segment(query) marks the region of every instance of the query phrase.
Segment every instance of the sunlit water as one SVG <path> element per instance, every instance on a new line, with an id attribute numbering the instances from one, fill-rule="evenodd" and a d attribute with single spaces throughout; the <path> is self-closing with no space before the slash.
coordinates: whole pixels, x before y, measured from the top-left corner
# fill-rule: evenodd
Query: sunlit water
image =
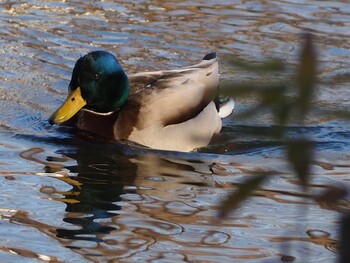
<path id="1" fill-rule="evenodd" d="M 228 54 L 253 61 L 275 56 L 293 65 L 297 61 L 301 39 L 299 34 L 306 31 L 314 33 L 320 61 L 320 78 L 324 84 L 320 85 L 316 105 L 338 110 L 349 109 L 350 23 L 350 5 L 343 1 L 232 1 L 228 2 L 211 0 L 191 1 L 5 1 L 0 2 L 1 47 L 0 52 L 0 176 L 1 183 L 0 202 L 0 262 L 279 262 L 292 259 L 296 262 L 335 262 L 337 258 L 339 215 L 350 208 L 346 199 L 333 207 L 327 207 L 305 198 L 293 174 L 283 159 L 283 151 L 279 142 L 265 137 L 271 130 L 269 117 L 264 115 L 245 120 L 237 120 L 234 115 L 225 121 L 222 133 L 214 139 L 210 146 L 196 153 L 184 154 L 149 150 L 126 144 L 108 144 L 81 137 L 67 128 L 50 127 L 47 122 L 48 115 L 64 100 L 72 68 L 77 58 L 92 50 L 103 49 L 116 54 L 128 72 L 178 67 L 197 62 L 206 52 L 217 51 L 220 62 L 221 80 L 248 80 L 252 78 L 249 73 L 231 68 L 225 60 Z M 307 127 L 289 127 L 290 135 L 304 130 L 316 142 L 317 154 L 313 170 L 314 175 L 309 195 L 319 193 L 327 185 L 340 185 L 348 187 L 350 175 L 349 164 L 350 137 L 349 124 L 332 117 L 317 115 L 310 118 Z M 223 221 L 216 221 L 220 201 L 253 173 L 262 170 L 276 173 L 253 198 L 244 203 L 236 212 Z M 237 112 L 242 111 L 254 98 L 237 101 Z"/>

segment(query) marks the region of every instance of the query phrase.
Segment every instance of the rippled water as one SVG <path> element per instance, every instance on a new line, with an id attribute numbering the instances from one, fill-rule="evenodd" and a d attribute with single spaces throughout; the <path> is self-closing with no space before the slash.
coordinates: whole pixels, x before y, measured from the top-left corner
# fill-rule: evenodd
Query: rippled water
<path id="1" fill-rule="evenodd" d="M 213 140 L 212 144 L 199 152 L 186 154 L 141 149 L 127 144 L 106 144 L 77 136 L 68 128 L 50 127 L 46 119 L 65 97 L 72 68 L 78 57 L 94 49 L 106 49 L 116 54 L 128 72 L 172 68 L 197 62 L 206 52 L 217 51 L 221 67 L 221 79 L 250 80 L 252 76 L 237 69 L 233 70 L 224 59 L 229 54 L 252 61 L 274 56 L 292 64 L 297 61 L 300 43 L 300 33 L 306 31 L 314 33 L 320 61 L 319 77 L 322 81 L 316 102 L 317 106 L 338 109 L 349 109 L 350 37 L 350 5 L 343 1 L 232 1 L 228 2 L 211 0 L 191 1 L 140 1 L 4 1 L 0 3 L 1 48 L 0 53 L 0 176 L 1 183 L 0 202 L 0 257 L 2 262 L 265 262 L 279 262 L 290 259 L 296 262 L 334 262 L 337 257 L 338 224 L 340 212 L 350 209 L 347 198 L 333 207 L 322 206 L 305 198 L 288 166 L 283 160 L 280 143 L 259 135 L 253 136 L 251 132 L 267 133 L 271 130 L 269 117 L 264 115 L 246 120 L 237 120 L 234 115 L 225 122 L 222 134 Z M 350 137 L 349 124 L 328 116 L 314 115 L 310 119 L 307 127 L 290 127 L 289 132 L 293 134 L 301 130 L 314 138 L 317 148 L 317 155 L 313 170 L 313 183 L 309 194 L 319 193 L 327 184 L 348 186 L 350 177 L 349 162 Z M 258 193 L 222 223 L 216 220 L 217 206 L 223 198 L 253 172 L 263 170 L 277 172 Z M 238 100 L 237 111 L 243 110 L 254 98 Z"/>

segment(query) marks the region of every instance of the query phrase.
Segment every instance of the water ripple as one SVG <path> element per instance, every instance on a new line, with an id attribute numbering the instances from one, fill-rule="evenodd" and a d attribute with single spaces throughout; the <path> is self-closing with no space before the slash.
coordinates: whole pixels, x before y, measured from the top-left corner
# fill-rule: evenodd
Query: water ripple
<path id="1" fill-rule="evenodd" d="M 76 60 L 86 52 L 96 49 L 108 50 L 116 54 L 128 72 L 180 67 L 194 62 L 210 51 L 218 51 L 221 79 L 243 81 L 258 77 L 264 81 L 275 76 L 254 76 L 239 69 L 234 69 L 224 60 L 230 54 L 252 61 L 261 61 L 268 57 L 275 57 L 292 64 L 296 62 L 300 44 L 299 34 L 305 31 L 314 33 L 320 60 L 320 80 L 319 95 L 314 101 L 322 108 L 347 109 L 349 105 L 349 46 L 350 6 L 344 1 L 298 1 L 288 0 L 219 2 L 215 0 L 189 1 L 32 1 L 4 1 L 0 3 L 0 25 L 2 29 L 0 57 L 0 180 L 2 184 L 0 218 L 2 223 L 0 248 L 4 262 L 30 260 L 64 262 L 100 261 L 121 262 L 210 262 L 254 261 L 263 262 L 306 259 L 334 261 L 338 249 L 336 221 L 339 212 L 349 211 L 349 202 L 344 198 L 332 206 L 307 201 L 289 168 L 282 160 L 283 149 L 280 141 L 268 137 L 275 127 L 270 126 L 271 118 L 263 113 L 244 121 L 233 118 L 225 120 L 223 132 L 215 138 L 211 146 L 194 153 L 185 154 L 144 149 L 130 144 L 110 144 L 95 142 L 76 136 L 71 129 L 51 127 L 47 124 L 47 117 L 65 97 L 72 69 Z M 342 185 L 349 181 L 349 125 L 324 115 L 320 112 L 315 113 L 304 127 L 288 127 L 290 137 L 302 132 L 313 137 L 317 148 L 317 156 L 312 168 L 314 176 L 308 197 L 316 195 L 329 184 Z M 224 222 L 216 224 L 217 207 L 221 200 L 252 174 L 263 170 L 276 174 L 255 195 Z M 255 98 L 237 100 L 237 112 L 244 110 Z M 296 251 L 283 250 L 288 241 L 295 243 Z M 309 206 L 307 218 L 303 212 Z"/>

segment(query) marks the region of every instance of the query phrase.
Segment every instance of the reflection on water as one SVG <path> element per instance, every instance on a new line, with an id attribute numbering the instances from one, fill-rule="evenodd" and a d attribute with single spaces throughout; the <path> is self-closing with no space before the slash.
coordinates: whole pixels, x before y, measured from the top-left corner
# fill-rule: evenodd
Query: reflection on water
<path id="1" fill-rule="evenodd" d="M 28 248 L 14 244 L 0 247 L 3 252 L 13 251 L 22 258 L 46 258 L 70 262 L 62 256 L 68 249 L 86 260 L 94 261 L 123 260 L 130 262 L 148 260 L 228 262 L 232 260 L 285 260 L 293 258 L 297 260 L 305 257 L 334 259 L 338 244 L 336 240 L 335 213 L 349 206 L 345 199 L 334 207 L 319 206 L 306 199 L 288 168 L 274 152 L 281 152 L 278 141 L 270 141 L 267 147 L 264 141 L 250 143 L 243 135 L 253 127 L 238 127 L 240 141 L 234 142 L 236 155 L 228 155 L 193 153 L 188 154 L 148 150 L 131 145 L 100 143 L 78 138 L 59 139 L 53 142 L 45 137 L 22 135 L 16 135 L 17 143 L 1 145 L 2 152 L 12 156 L 21 156 L 22 162 L 15 158 L 11 160 L 4 154 L 1 173 L 7 181 L 12 182 L 0 197 L 8 201 L 3 207 L 14 209 L 2 211 L 2 218 L 10 223 L 6 228 L 12 229 L 17 240 L 30 227 L 45 235 L 33 238 L 37 241 L 48 237 L 57 242 L 55 248 L 61 247 L 58 251 L 46 251 L 44 255 L 39 253 L 44 243 Z M 271 178 L 267 185 L 256 193 L 255 198 L 249 201 L 225 222 L 216 222 L 217 204 L 224 196 L 257 170 L 270 171 L 277 175 Z M 324 189 L 325 185 L 334 183 L 348 175 L 349 164 L 339 159 L 335 162 L 331 158 L 327 161 L 315 162 L 313 169 L 318 176 L 313 183 L 308 198 Z M 313 220 L 304 212 L 306 207 L 310 209 Z M 31 186 L 31 197 L 27 196 L 29 189 L 23 188 L 26 184 Z M 13 196 L 13 192 L 25 194 L 26 205 L 21 194 Z M 23 149 L 23 142 L 34 147 Z M 259 158 L 253 151 L 263 153 Z M 38 143 L 47 149 L 38 148 Z M 234 136 L 235 127 L 230 130 Z M 218 138 L 218 144 L 225 138 Z M 256 127 L 263 133 L 264 129 Z"/>
<path id="2" fill-rule="evenodd" d="M 89 240 L 98 242 L 103 241 L 96 236 L 100 234 L 108 234 L 117 228 L 114 227 L 101 225 L 98 220 L 108 219 L 118 214 L 121 207 L 115 203 L 121 200 L 121 196 L 124 192 L 124 185 L 132 182 L 135 178 L 132 163 L 128 161 L 123 162 L 122 158 L 117 162 L 110 156 L 106 156 L 104 149 L 96 149 L 96 147 L 89 147 L 85 148 L 80 148 L 74 153 L 61 153 L 76 160 L 77 164 L 73 166 L 66 167 L 71 173 L 78 174 L 69 180 L 73 188 L 65 193 L 62 200 L 67 206 L 65 210 L 67 214 L 63 221 L 74 225 L 78 225 L 79 229 L 57 229 L 57 237 L 82 240 Z M 93 150 L 94 154 L 90 154 Z"/>
<path id="3" fill-rule="evenodd" d="M 275 127 L 270 126 L 270 117 L 263 113 L 245 120 L 231 119 L 225 120 L 223 132 L 215 137 L 211 145 L 192 154 L 154 151 L 127 144 L 108 144 L 81 137 L 69 128 L 48 126 L 47 118 L 65 97 L 72 68 L 77 58 L 93 49 L 104 49 L 115 53 L 128 72 L 173 68 L 193 63 L 210 51 L 217 51 L 220 62 L 221 79 L 243 81 L 257 78 L 265 83 L 276 77 L 256 75 L 230 68 L 225 59 L 228 54 L 254 61 L 260 61 L 272 56 L 292 64 L 296 61 L 299 48 L 299 33 L 305 30 L 314 33 L 321 63 L 319 69 L 319 93 L 314 102 L 321 108 L 344 109 L 349 108 L 349 5 L 343 1 L 232 1 L 228 4 L 213 0 L 191 1 L 27 1 L 1 1 L 0 6 L 0 24 L 2 31 L 0 38 L 0 183 L 1 187 L 0 196 L 0 257 L 5 262 L 137 262 L 276 262 L 292 260 L 296 262 L 330 262 L 336 260 L 338 215 L 350 209 L 348 196 L 331 206 L 312 197 L 328 189 L 328 185 L 349 185 L 349 124 L 318 112 L 308 119 L 308 126 L 288 128 L 290 137 L 302 131 L 315 141 L 318 154 L 311 170 L 314 175 L 308 194 L 303 193 L 288 166 L 282 160 L 283 150 L 279 141 L 270 137 Z M 224 222 L 216 222 L 217 206 L 227 193 L 239 185 L 253 173 L 261 170 L 276 173 L 262 189 Z M 254 97 L 237 100 L 237 112 L 241 111 L 254 102 Z"/>
<path id="4" fill-rule="evenodd" d="M 49 200 L 66 204 L 61 219 L 63 223 L 52 224 L 49 219 L 38 221 L 32 219 L 28 213 L 19 211 L 10 217 L 12 221 L 35 228 L 58 241 L 61 245 L 74 251 L 87 259 L 92 260 L 97 257 L 106 260 L 118 260 L 137 261 L 145 259 L 178 261 L 208 260 L 212 262 L 221 262 L 234 259 L 239 260 L 273 258 L 287 258 L 295 252 L 281 248 L 281 244 L 293 242 L 307 245 L 307 255 L 321 257 L 333 257 L 325 251 L 336 251 L 337 243 L 333 234 L 329 233 L 331 222 L 325 219 L 308 226 L 305 230 L 309 237 L 300 235 L 294 228 L 300 217 L 307 218 L 299 208 L 313 203 L 306 202 L 300 188 L 285 181 L 293 178 L 288 170 L 280 160 L 276 159 L 273 167 L 253 158 L 238 155 L 234 158 L 217 155 L 190 154 L 149 151 L 121 145 L 86 142 L 77 144 L 73 147 L 65 147 L 48 157 L 41 149 L 33 148 L 20 153 L 22 157 L 45 166 L 46 173 L 36 174 L 51 176 L 69 186 L 66 190 L 50 186 L 43 186 L 40 190 Z M 254 201 L 250 201 L 226 222 L 219 223 L 215 221 L 217 203 L 229 190 L 237 186 L 247 174 L 253 173 L 256 168 L 273 170 L 282 176 L 272 178 L 269 184 L 257 193 Z M 266 225 L 271 214 L 279 215 L 279 220 Z M 324 210 L 315 208 L 313 214 L 324 215 Z M 262 247 L 260 242 L 270 244 Z M 313 188 L 317 192 L 317 183 Z M 285 205 L 290 205 L 287 212 Z"/>

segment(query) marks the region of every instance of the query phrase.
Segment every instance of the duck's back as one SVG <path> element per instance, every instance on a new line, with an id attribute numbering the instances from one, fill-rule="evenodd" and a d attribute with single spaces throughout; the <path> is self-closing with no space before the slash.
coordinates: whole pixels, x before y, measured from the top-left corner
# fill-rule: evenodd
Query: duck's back
<path id="1" fill-rule="evenodd" d="M 181 69 L 175 70 L 140 73 L 128 76 L 132 90 L 131 94 L 127 102 L 119 112 L 118 119 L 114 127 L 114 134 L 116 139 L 127 139 L 153 148 L 170 150 L 189 151 L 195 148 L 206 146 L 210 141 L 214 133 L 220 131 L 221 127 L 221 120 L 213 100 L 216 94 L 219 80 L 218 64 L 214 54 L 208 54 L 201 62 L 195 65 Z"/>

